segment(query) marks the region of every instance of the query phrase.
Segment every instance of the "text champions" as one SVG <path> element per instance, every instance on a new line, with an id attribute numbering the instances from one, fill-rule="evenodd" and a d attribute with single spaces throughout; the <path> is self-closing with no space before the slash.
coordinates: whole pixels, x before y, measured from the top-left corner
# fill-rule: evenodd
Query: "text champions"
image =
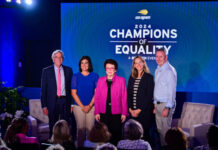
<path id="1" fill-rule="evenodd" d="M 172 44 L 177 43 L 176 39 L 177 39 L 178 35 L 177 33 L 177 29 L 153 29 L 152 30 L 151 25 L 139 25 L 135 24 L 135 29 L 110 29 L 109 34 L 111 39 L 110 43 L 116 43 L 115 46 L 115 54 L 138 55 L 154 55 L 157 49 L 162 48 L 166 49 L 167 53 L 168 53 L 172 46 Z"/>

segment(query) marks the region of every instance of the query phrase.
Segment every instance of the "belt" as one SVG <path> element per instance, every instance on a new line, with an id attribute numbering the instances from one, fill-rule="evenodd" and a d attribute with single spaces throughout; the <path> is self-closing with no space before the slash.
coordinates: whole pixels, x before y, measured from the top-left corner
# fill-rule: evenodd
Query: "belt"
<path id="1" fill-rule="evenodd" d="M 164 102 L 162 102 L 158 101 L 155 103 L 160 104 Z"/>
<path id="2" fill-rule="evenodd" d="M 58 99 L 66 98 L 66 96 L 56 96 L 57 100 Z"/>

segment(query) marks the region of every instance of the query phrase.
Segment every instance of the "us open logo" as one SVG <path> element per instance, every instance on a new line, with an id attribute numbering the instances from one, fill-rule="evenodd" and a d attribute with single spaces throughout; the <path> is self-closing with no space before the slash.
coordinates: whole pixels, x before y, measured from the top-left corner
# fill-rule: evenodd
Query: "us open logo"
<path id="1" fill-rule="evenodd" d="M 143 9 L 137 12 L 142 15 L 138 16 L 135 16 L 135 20 L 150 20 L 151 18 L 151 16 L 146 15 L 148 14 L 148 10 L 147 9 Z"/>

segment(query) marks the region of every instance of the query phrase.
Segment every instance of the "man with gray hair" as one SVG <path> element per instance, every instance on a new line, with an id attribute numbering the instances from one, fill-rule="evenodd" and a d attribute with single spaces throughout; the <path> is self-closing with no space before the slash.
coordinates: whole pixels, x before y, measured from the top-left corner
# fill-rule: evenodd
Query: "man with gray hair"
<path id="1" fill-rule="evenodd" d="M 177 74 L 175 69 L 167 60 L 168 57 L 165 50 L 164 49 L 160 49 L 156 51 L 156 55 L 155 58 L 158 65 L 158 66 L 155 72 L 155 77 L 154 98 L 154 104 L 155 106 L 153 112 L 155 115 L 157 128 L 160 136 L 161 146 L 166 146 L 166 144 L 164 138 L 167 131 L 171 127 L 172 117 L 175 109 L 176 103 L 176 92 L 177 78 Z"/>
<path id="2" fill-rule="evenodd" d="M 41 87 L 41 101 L 43 112 L 43 113 L 49 117 L 50 138 L 52 134 L 52 130 L 53 126 L 58 120 L 63 119 L 69 122 L 71 105 L 72 100 L 71 93 L 71 82 L 73 73 L 71 68 L 63 65 L 62 64 L 64 57 L 64 53 L 60 50 L 55 50 L 52 54 L 52 59 L 54 64 L 50 66 L 45 68 L 42 70 Z"/>

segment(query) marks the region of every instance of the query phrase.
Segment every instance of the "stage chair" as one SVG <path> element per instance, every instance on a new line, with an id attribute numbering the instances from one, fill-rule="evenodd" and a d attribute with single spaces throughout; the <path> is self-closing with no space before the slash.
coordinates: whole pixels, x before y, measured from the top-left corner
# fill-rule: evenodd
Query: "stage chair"
<path id="1" fill-rule="evenodd" d="M 42 110 L 41 103 L 40 99 L 30 99 L 29 102 L 29 107 L 30 115 L 28 117 L 28 121 L 30 129 L 28 133 L 30 135 L 28 136 L 33 136 L 38 138 L 40 141 L 44 141 L 49 139 L 49 126 L 48 121 L 49 123 L 48 116 L 44 115 Z"/>
<path id="2" fill-rule="evenodd" d="M 182 111 L 181 118 L 177 119 L 173 119 L 172 124 L 172 126 L 181 127 L 184 132 L 187 138 L 189 146 L 189 148 L 192 148 L 196 146 L 203 145 L 207 144 L 207 141 L 206 134 L 210 126 L 213 125 L 213 118 L 215 107 L 215 105 L 198 103 L 184 102 Z"/>

